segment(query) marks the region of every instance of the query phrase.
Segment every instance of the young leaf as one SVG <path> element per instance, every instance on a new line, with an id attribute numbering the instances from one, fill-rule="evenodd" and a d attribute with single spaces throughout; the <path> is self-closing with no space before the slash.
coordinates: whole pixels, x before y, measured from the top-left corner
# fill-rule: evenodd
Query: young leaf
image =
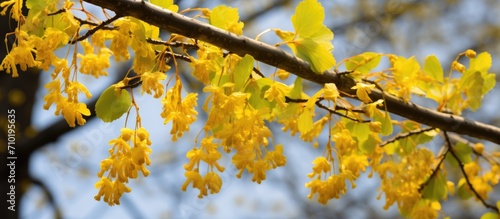
<path id="1" fill-rule="evenodd" d="M 313 123 L 312 116 L 309 110 L 310 109 L 305 108 L 302 113 L 299 117 L 297 123 L 298 121 L 298 128 L 301 133 L 305 133 L 309 132 L 312 128 L 313 127 Z"/>
<path id="2" fill-rule="evenodd" d="M 333 50 L 333 46 L 331 42 L 333 39 L 333 32 L 326 27 L 323 23 L 324 17 L 324 9 L 320 3 L 315 0 L 305 0 L 298 5 L 294 14 L 291 19 L 297 36 L 296 40 L 288 42 L 288 45 L 297 56 L 310 64 L 313 71 L 320 74 L 327 70 L 335 65 L 335 60 L 331 52 Z"/>
<path id="3" fill-rule="evenodd" d="M 367 52 L 360 54 L 351 58 L 349 58 L 345 65 L 347 70 L 352 71 L 350 70 L 354 70 L 360 75 L 364 75 L 374 68 L 377 67 L 380 62 L 381 58 L 381 55 L 377 53 L 371 52 Z"/>
<path id="4" fill-rule="evenodd" d="M 212 9 L 212 11 L 210 15 L 210 19 L 209 21 L 211 25 L 215 26 L 233 33 L 240 35 L 242 34 L 244 25 L 243 22 L 239 21 L 238 9 L 225 6 L 226 5 L 221 5 Z"/>
<path id="5" fill-rule="evenodd" d="M 424 68 L 423 72 L 434 79 L 438 82 L 443 82 L 443 70 L 441 65 L 439 61 L 435 55 L 429 55 L 431 56 L 427 56 L 425 60 Z"/>
<path id="6" fill-rule="evenodd" d="M 253 57 L 249 55 L 245 55 L 238 63 L 235 68 L 233 78 L 234 76 L 235 90 L 235 91 L 239 91 L 244 87 L 245 83 L 248 79 L 253 69 L 254 62 L 254 58 Z"/>
<path id="7" fill-rule="evenodd" d="M 423 191 L 423 198 L 429 199 L 431 200 L 438 201 L 445 197 L 447 193 L 447 185 L 445 177 L 443 176 L 441 172 L 437 172 L 429 181 L 425 187 Z"/>
<path id="8" fill-rule="evenodd" d="M 118 91 L 115 90 L 115 85 L 112 85 L 106 89 L 101 95 L 97 101 L 95 109 L 97 117 L 98 117 L 105 122 L 111 122 L 119 118 L 126 112 L 127 112 L 131 105 L 131 100 L 129 92 L 125 89 L 121 89 Z"/>
<path id="9" fill-rule="evenodd" d="M 465 179 L 466 178 L 462 178 L 461 180 L 460 178 L 458 185 L 457 194 L 462 200 L 466 200 L 473 196 L 473 194 L 469 189 L 469 187 Z"/>

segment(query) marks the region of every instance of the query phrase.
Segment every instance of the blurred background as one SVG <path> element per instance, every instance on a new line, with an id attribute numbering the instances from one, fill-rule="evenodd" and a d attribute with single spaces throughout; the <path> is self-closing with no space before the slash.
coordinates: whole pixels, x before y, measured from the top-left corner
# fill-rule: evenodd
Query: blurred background
<path id="1" fill-rule="evenodd" d="M 222 163 L 227 170 L 221 174 L 223 186 L 219 194 L 209 196 L 202 199 L 197 198 L 198 191 L 190 189 L 183 193 L 180 188 L 185 179 L 183 165 L 188 161 L 184 154 L 194 146 L 194 139 L 203 126 L 206 116 L 200 108 L 198 120 L 179 142 L 172 142 L 169 134 L 171 127 L 159 119 L 162 107 L 159 101 L 147 95 L 141 96 L 140 91 L 135 94 L 144 126 L 150 133 L 153 144 L 152 165 L 148 168 L 152 175 L 132 180 L 129 184 L 133 191 L 122 196 L 121 205 L 110 207 L 105 202 L 96 202 L 93 197 L 98 191 L 94 188 L 100 161 L 108 156 L 108 141 L 117 137 L 124 123 L 124 117 L 109 124 L 93 117 L 88 117 L 86 126 L 70 128 L 61 116 L 54 116 L 54 107 L 46 111 L 42 108 L 45 91 L 43 87 L 50 79 L 50 72 L 42 72 L 36 69 L 30 69 L 14 79 L 4 72 L 0 72 L 0 121 L 1 127 L 0 158 L 6 160 L 6 121 L 8 109 L 16 109 L 16 173 L 17 215 L 22 218 L 275 218 L 400 218 L 396 205 L 384 211 L 385 196 L 377 200 L 379 184 L 376 173 L 372 179 L 363 174 L 357 181 L 358 187 L 338 200 L 331 200 L 326 206 L 306 198 L 310 191 L 303 186 L 309 179 L 306 175 L 312 168 L 312 160 L 323 153 L 323 147 L 316 149 L 287 133 L 282 133 L 280 125 L 270 124 L 276 143 L 283 143 L 287 162 L 286 166 L 268 172 L 267 179 L 260 184 L 251 182 L 251 176 L 244 174 L 241 180 L 235 177 L 237 171 L 232 167 L 230 156 L 224 157 Z M 500 80 L 500 3 L 496 0 L 445 0 L 441 1 L 423 0 L 327 0 L 322 2 L 326 14 L 325 23 L 334 33 L 334 55 L 337 61 L 367 51 L 395 54 L 408 57 L 415 56 L 421 63 L 427 55 L 436 54 L 447 73 L 457 54 L 470 48 L 478 52 L 487 51 L 493 56 L 493 66 L 489 71 L 497 73 L 497 82 Z M 240 18 L 245 24 L 244 35 L 253 38 L 270 27 L 293 31 L 290 19 L 299 0 L 257 0 L 253 1 L 233 0 L 196 1 L 192 0 L 177 0 L 180 10 L 203 7 L 212 8 L 221 4 L 239 8 Z M 87 102 L 92 112 L 95 101 L 105 88 L 119 80 L 130 67 L 130 63 L 121 63 L 111 66 L 108 78 L 78 77 L 95 96 Z M 500 127 L 500 116 L 499 85 L 485 97 L 481 110 L 474 112 L 465 112 L 464 117 Z M 486 211 L 485 207 L 471 200 L 465 201 L 452 197 L 443 203 L 443 213 L 454 218 L 477 218 Z M 201 91 L 202 85 L 191 78 L 189 65 L 181 66 L 184 84 L 187 90 Z M 0 20 L 2 36 L 14 30 L 15 22 L 4 16 Z M 271 33 L 267 33 L 260 40 L 273 45 L 280 40 Z M 487 201 L 494 203 L 500 199 L 499 186 Z M 435 151 L 441 146 L 442 142 L 438 140 L 425 145 Z M 498 151 L 498 146 L 485 141 L 486 151 Z M 263 65 L 262 70 L 266 75 L 273 73 L 274 69 Z M 461 173 L 451 171 L 448 176 L 456 181 Z M 0 58 L 5 57 L 6 49 L 2 42 Z M 8 168 L 1 164 L 2 175 L 7 176 Z M 317 85 L 306 83 L 306 87 L 315 90 Z M 100 13 L 100 9 L 89 6 L 85 8 Z M 205 95 L 201 94 L 199 106 L 203 105 Z M 2 180 L 2 190 L 8 187 L 6 180 Z M 420 104 L 432 107 L 433 103 L 419 102 Z M 326 141 L 327 137 L 321 136 L 320 145 Z M 2 216 L 7 211 L 5 206 L 2 210 Z"/>

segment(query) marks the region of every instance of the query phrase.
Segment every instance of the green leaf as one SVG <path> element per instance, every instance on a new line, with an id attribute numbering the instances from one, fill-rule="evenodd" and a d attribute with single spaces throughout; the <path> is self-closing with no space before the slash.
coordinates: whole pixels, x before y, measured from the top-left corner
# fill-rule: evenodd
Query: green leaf
<path id="1" fill-rule="evenodd" d="M 488 73 L 490 74 L 482 75 L 484 82 L 481 92 L 483 96 L 484 95 L 489 92 L 489 91 L 495 87 L 496 81 L 496 74 L 492 73 Z"/>
<path id="2" fill-rule="evenodd" d="M 469 83 L 469 87 L 470 88 L 466 89 L 467 99 L 469 107 L 474 111 L 478 109 L 481 105 L 482 97 L 483 97 L 482 92 L 484 81 L 482 77 L 480 72 L 476 71 L 471 76 L 466 79 Z"/>
<path id="3" fill-rule="evenodd" d="M 375 113 L 373 117 L 374 120 L 380 122 L 381 122 L 382 127 L 381 134 L 385 136 L 392 134 L 393 130 L 393 127 L 391 118 L 389 113 L 387 112 L 385 112 L 384 116 L 380 115 L 379 113 Z"/>
<path id="4" fill-rule="evenodd" d="M 369 134 L 367 139 L 359 145 L 360 144 L 358 144 L 361 151 L 366 154 L 372 154 L 377 146 L 380 142 L 380 140 L 377 136 L 377 133 L 373 133 L 373 132 Z"/>
<path id="5" fill-rule="evenodd" d="M 297 99 L 301 99 L 302 97 L 302 92 L 303 88 L 302 83 L 302 79 L 301 77 L 297 77 L 294 83 L 294 85 L 292 89 L 288 94 L 290 98 Z"/>
<path id="6" fill-rule="evenodd" d="M 364 123 L 354 122 L 350 120 L 348 121 L 346 121 L 346 128 L 350 131 L 352 136 L 356 138 L 358 142 L 358 145 L 362 143 L 367 140 L 369 135 L 371 132 L 370 128 L 368 123 Z"/>
<path id="7" fill-rule="evenodd" d="M 463 178 L 459 181 L 458 185 L 457 194 L 462 200 L 466 200 L 473 196 L 473 193 L 469 190 L 468 185 L 465 179 Z"/>
<path id="8" fill-rule="evenodd" d="M 254 63 L 254 59 L 253 57 L 249 55 L 245 55 L 238 63 L 235 68 L 233 74 L 235 86 L 235 91 L 241 91 L 249 77 L 249 76 L 253 70 Z"/>
<path id="9" fill-rule="evenodd" d="M 345 65 L 347 70 L 352 71 L 350 70 L 355 70 L 357 73 L 358 71 L 360 75 L 365 75 L 370 72 L 373 68 L 377 67 L 380 62 L 381 58 L 381 55 L 377 53 L 371 52 L 366 52 L 353 57 L 348 59 L 348 60 Z"/>
<path id="10" fill-rule="evenodd" d="M 428 200 L 438 201 L 445 197 L 447 193 L 447 189 L 446 180 L 445 178 L 439 170 L 433 177 L 432 177 L 424 188 L 423 193 L 423 198 L 430 199 Z"/>
<path id="11" fill-rule="evenodd" d="M 129 92 L 125 89 L 120 89 L 119 91 L 115 91 L 115 85 L 112 85 L 106 89 L 101 95 L 97 101 L 95 109 L 97 117 L 98 117 L 105 122 L 111 122 L 119 118 L 128 111 L 131 105 L 131 100 Z"/>
<path id="12" fill-rule="evenodd" d="M 472 161 L 471 155 L 472 153 L 472 148 L 468 145 L 462 142 L 457 142 L 457 144 L 455 144 L 452 150 L 453 150 L 459 159 L 463 164 L 466 164 Z"/>
<path id="13" fill-rule="evenodd" d="M 327 48 L 311 39 L 307 38 L 300 41 L 300 43 L 296 43 L 297 56 L 310 64 L 312 70 L 317 73 L 320 74 L 334 66 L 336 62 L 331 52 L 327 50 Z"/>
<path id="14" fill-rule="evenodd" d="M 261 89 L 258 84 L 255 80 L 250 80 L 246 86 L 245 88 L 245 92 L 251 94 L 250 98 L 248 100 L 249 104 L 254 108 L 257 109 L 261 109 L 266 107 L 270 107 L 270 102 L 266 100 L 265 100 L 263 96 L 264 92 L 261 92 Z"/>
<path id="15" fill-rule="evenodd" d="M 424 68 L 423 72 L 434 79 L 439 82 L 443 82 L 443 69 L 438 59 L 435 55 L 429 55 L 431 56 L 427 56 L 425 60 Z"/>

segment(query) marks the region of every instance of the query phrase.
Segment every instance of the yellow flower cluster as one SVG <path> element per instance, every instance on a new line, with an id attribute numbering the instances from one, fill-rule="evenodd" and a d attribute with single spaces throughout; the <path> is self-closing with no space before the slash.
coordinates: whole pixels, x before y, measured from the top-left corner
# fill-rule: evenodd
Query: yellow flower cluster
<path id="1" fill-rule="evenodd" d="M 172 128 L 170 133 L 172 136 L 172 140 L 175 141 L 179 138 L 182 137 L 184 132 L 189 130 L 189 125 L 196 121 L 198 113 L 195 109 L 197 105 L 197 93 L 190 93 L 183 99 L 181 98 L 182 84 L 179 77 L 177 79 L 175 85 L 167 91 L 167 93 L 162 101 L 163 106 L 163 110 L 160 117 L 164 118 L 164 124 L 166 124 L 172 120 Z"/>
<path id="2" fill-rule="evenodd" d="M 127 128 L 121 128 L 121 135 L 117 138 L 110 141 L 109 144 L 113 146 L 109 151 L 110 157 L 102 161 L 100 165 L 101 168 L 98 174 L 100 180 L 94 185 L 100 191 L 94 198 L 99 201 L 104 196 L 104 201 L 111 205 L 120 204 L 119 200 L 122 194 L 131 191 L 131 189 L 125 185 L 128 181 L 129 178 L 136 179 L 140 170 L 144 176 L 148 176 L 150 172 L 145 168 L 151 164 L 149 155 L 152 151 L 150 147 L 149 147 L 152 143 L 149 138 L 149 133 L 142 127 L 134 131 L 134 130 Z M 109 172 L 107 176 L 103 176 L 105 172 Z"/>
<path id="3" fill-rule="evenodd" d="M 430 150 L 423 148 L 415 150 L 406 157 L 402 158 L 401 162 L 392 161 L 387 161 L 375 167 L 374 170 L 379 173 L 382 181 L 381 192 L 378 198 L 384 193 L 386 198 L 386 203 L 383 209 L 387 209 L 396 202 L 401 212 L 407 212 L 411 214 L 412 211 L 422 211 L 422 207 L 433 207 L 430 205 L 418 205 L 419 207 L 415 208 L 421 199 L 421 194 L 419 191 L 421 185 L 431 174 L 432 170 L 430 164 L 434 163 L 434 155 Z"/>
<path id="4" fill-rule="evenodd" d="M 360 175 L 360 173 L 366 171 L 366 167 L 369 165 L 368 156 L 361 153 L 358 148 L 357 143 L 351 133 L 346 127 L 346 125 L 343 121 L 339 121 L 331 130 L 331 138 L 329 142 L 327 142 L 325 150 L 326 157 L 324 156 L 317 157 L 313 162 L 312 172 L 308 174 L 308 177 L 313 179 L 311 181 L 305 184 L 306 188 L 310 188 L 311 190 L 308 198 L 312 199 L 316 192 L 318 195 L 318 202 L 325 204 L 331 199 L 335 198 L 338 199 L 347 192 L 346 180 L 350 181 L 352 189 L 356 187 L 355 181 Z M 335 152 L 337 157 L 339 160 L 338 174 L 334 174 L 334 157 L 333 152 Z M 331 141 L 335 143 L 334 148 L 331 144 Z"/>
<path id="5" fill-rule="evenodd" d="M 474 189 L 484 201 L 488 199 L 488 193 L 492 192 L 494 187 L 499 183 L 500 177 L 500 166 L 497 164 L 493 164 L 490 170 L 481 175 L 479 174 L 482 169 L 480 165 L 476 162 L 470 162 L 464 165 L 464 169 Z M 458 187 L 464 187 L 471 195 L 472 192 L 466 182 L 466 178 L 461 178 L 458 183 Z"/>
<path id="6" fill-rule="evenodd" d="M 208 195 L 208 191 L 210 191 L 210 194 L 218 193 L 222 186 L 222 181 L 218 174 L 214 170 L 214 166 L 219 172 L 223 172 L 226 169 L 217 162 L 223 156 L 218 150 L 218 144 L 213 142 L 213 137 L 209 137 L 202 140 L 200 149 L 194 148 L 187 153 L 186 156 L 190 160 L 188 164 L 184 165 L 186 171 L 185 175 L 187 179 L 181 188 L 185 192 L 189 184 L 192 184 L 193 188 L 197 188 L 200 192 L 198 196 L 200 198 Z M 208 165 L 208 171 L 203 178 L 199 172 L 200 166 L 200 161 L 202 161 Z"/>

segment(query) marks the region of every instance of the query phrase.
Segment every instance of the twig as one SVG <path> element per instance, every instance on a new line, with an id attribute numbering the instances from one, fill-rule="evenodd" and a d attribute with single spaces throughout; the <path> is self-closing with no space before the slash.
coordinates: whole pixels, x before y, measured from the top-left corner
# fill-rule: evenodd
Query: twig
<path id="1" fill-rule="evenodd" d="M 346 118 L 350 120 L 362 123 L 368 123 L 372 121 L 370 120 L 362 120 L 355 118 L 347 116 L 347 112 L 349 111 L 346 111 L 346 114 L 343 114 L 336 111 L 327 107 L 319 102 L 322 100 L 318 100 L 317 102 L 316 100 L 316 105 L 320 108 L 324 109 L 333 114 L 338 115 L 342 117 Z"/>
<path id="2" fill-rule="evenodd" d="M 97 31 L 101 29 L 104 29 L 106 25 L 107 25 L 121 17 L 122 16 L 117 13 L 116 15 L 109 19 L 105 21 L 104 21 L 100 24 L 94 28 L 89 30 L 86 34 L 74 40 L 72 40 L 68 43 L 72 44 L 76 44 L 75 43 L 83 40 L 87 38 L 93 34 Z"/>
<path id="3" fill-rule="evenodd" d="M 463 174 L 470 189 L 471 190 L 472 190 L 476 197 L 476 198 L 480 200 L 485 207 L 495 210 L 498 213 L 500 213 L 499 209 L 495 206 L 487 203 L 486 202 L 479 194 L 474 188 L 469 178 L 466 173 L 464 168 L 464 164 L 461 162 L 459 158 L 455 153 L 451 145 L 451 142 L 448 135 L 446 131 L 444 131 L 445 140 L 450 148 L 450 150 L 449 150 L 451 154 L 455 159 L 458 163 L 461 171 Z"/>
<path id="4" fill-rule="evenodd" d="M 149 43 L 157 45 L 163 45 L 173 47 L 179 47 L 195 49 L 199 49 L 199 47 L 197 44 L 193 43 L 189 43 L 177 41 L 173 42 L 164 41 L 155 39 L 148 38 L 145 40 Z"/>
<path id="5" fill-rule="evenodd" d="M 435 127 L 429 127 L 427 128 L 414 130 L 404 133 L 398 135 L 394 137 L 379 144 L 380 147 L 382 147 L 388 144 L 396 141 L 400 139 L 410 137 L 410 136 L 419 134 L 436 129 Z"/>
<path id="6" fill-rule="evenodd" d="M 265 75 L 259 70 L 255 67 L 253 67 L 253 71 L 257 74 L 263 78 L 265 78 Z"/>
<path id="7" fill-rule="evenodd" d="M 156 53 L 163 53 L 161 54 L 169 57 L 174 57 L 174 58 L 182 60 L 187 62 L 191 62 L 191 60 L 188 56 L 180 54 L 175 53 L 168 51 L 156 51 Z"/>
<path id="8" fill-rule="evenodd" d="M 475 148 L 475 143 L 472 142 L 454 133 L 448 133 L 450 139 L 452 143 L 459 142 L 461 142 L 468 145 L 472 150 L 474 154 L 483 158 L 492 165 L 500 165 L 500 161 L 496 158 L 484 151 L 482 152 L 484 153 L 479 153 Z"/>
<path id="9" fill-rule="evenodd" d="M 447 145 L 445 145 L 445 149 L 444 153 L 440 155 L 442 157 L 438 164 L 435 168 L 430 176 L 425 182 L 421 184 L 418 191 L 419 191 L 419 193 L 427 186 L 430 181 L 437 173 L 440 169 L 441 165 L 445 159 L 447 154 L 448 154 L 450 147 Z"/>
<path id="10" fill-rule="evenodd" d="M 66 10 L 65 8 L 62 8 L 57 11 L 47 14 L 47 16 L 51 16 L 56 15 L 67 11 Z"/>
<path id="11" fill-rule="evenodd" d="M 75 16 L 74 15 L 74 19 L 80 22 L 80 24 L 86 24 L 92 26 L 98 26 L 99 24 L 86 20 L 84 20 Z M 115 30 L 119 28 L 117 27 L 109 27 L 105 26 L 100 29 L 107 30 Z"/>

